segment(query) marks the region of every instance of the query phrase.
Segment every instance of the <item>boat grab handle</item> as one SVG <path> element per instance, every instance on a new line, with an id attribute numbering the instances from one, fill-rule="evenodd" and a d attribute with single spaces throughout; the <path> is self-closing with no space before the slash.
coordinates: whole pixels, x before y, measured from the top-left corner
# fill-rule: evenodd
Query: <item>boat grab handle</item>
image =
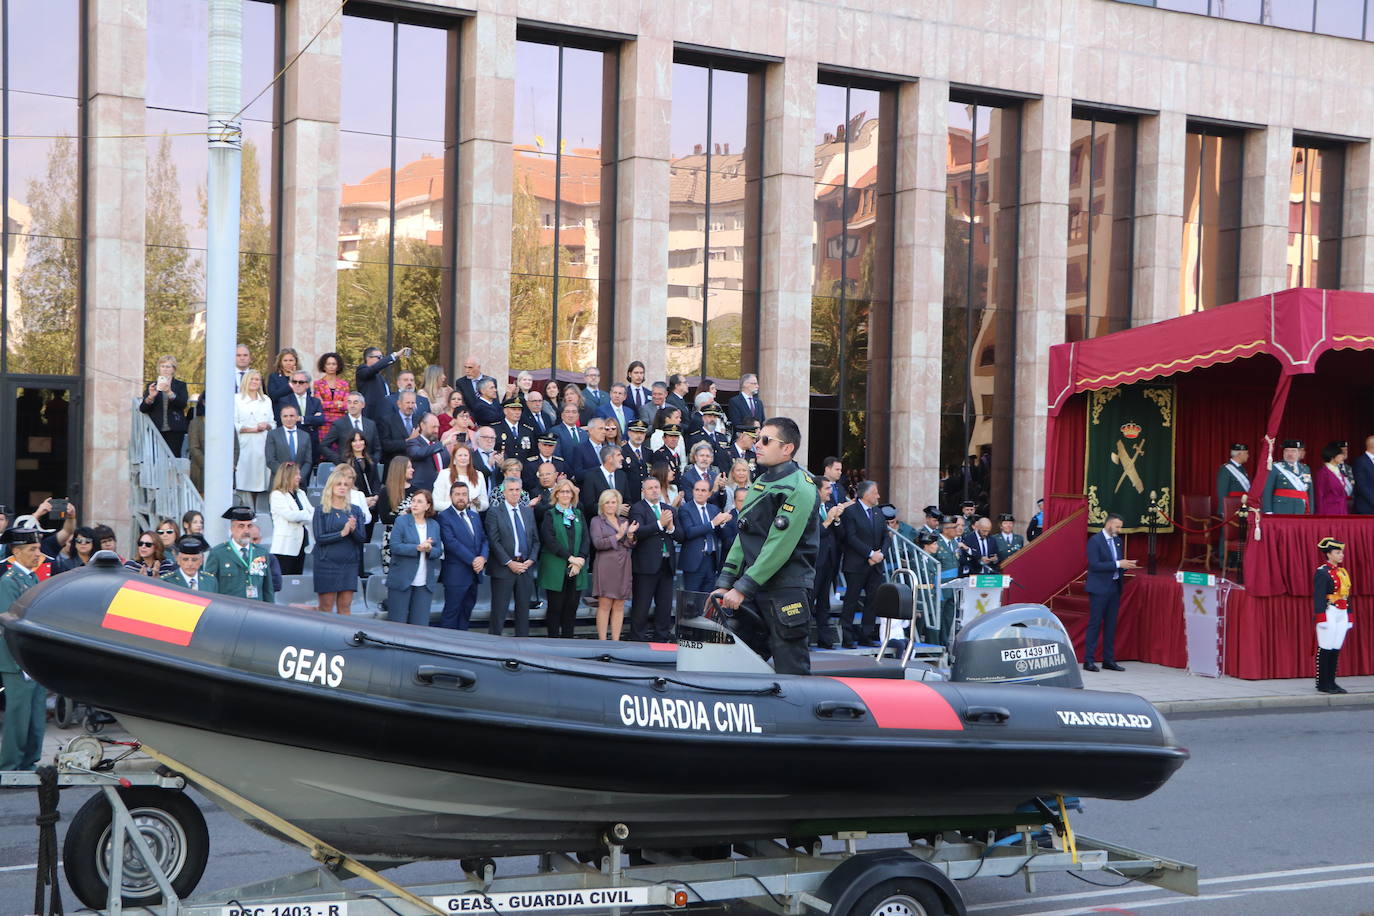
<path id="1" fill-rule="evenodd" d="M 447 683 L 453 681 L 453 686 L 464 688 L 473 686 L 477 679 L 475 672 L 464 669 L 458 669 L 432 665 L 422 665 L 417 667 L 416 678 L 421 684 L 433 685 L 437 682 Z"/>
<path id="2" fill-rule="evenodd" d="M 850 702 L 827 700 L 816 703 L 815 711 L 816 715 L 823 718 L 829 718 L 846 717 L 852 719 L 859 719 L 866 715 L 868 711 L 864 705 Z"/>
<path id="3" fill-rule="evenodd" d="M 1003 724 L 1011 718 L 1011 711 L 1004 707 L 984 706 L 970 706 L 965 710 L 964 717 L 967 721 L 978 723 Z"/>

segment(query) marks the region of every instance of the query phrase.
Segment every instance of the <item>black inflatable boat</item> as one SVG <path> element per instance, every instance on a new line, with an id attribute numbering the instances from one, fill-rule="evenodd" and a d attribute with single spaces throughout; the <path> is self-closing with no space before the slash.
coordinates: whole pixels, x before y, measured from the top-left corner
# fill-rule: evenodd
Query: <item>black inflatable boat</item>
<path id="1" fill-rule="evenodd" d="M 1158 789 L 1188 757 L 1156 710 L 1135 695 L 1054 688 L 868 678 L 670 670 L 652 666 L 657 648 L 590 642 L 561 656 L 521 640 L 345 618 L 183 590 L 99 562 L 41 583 L 21 598 L 3 634 L 16 658 L 37 681 L 65 696 L 112 711 L 137 738 L 350 854 L 376 861 L 593 849 L 609 824 L 628 824 L 633 844 L 669 847 L 894 826 L 900 819 L 1005 814 L 1032 797 L 1059 795 L 1134 800 Z"/>

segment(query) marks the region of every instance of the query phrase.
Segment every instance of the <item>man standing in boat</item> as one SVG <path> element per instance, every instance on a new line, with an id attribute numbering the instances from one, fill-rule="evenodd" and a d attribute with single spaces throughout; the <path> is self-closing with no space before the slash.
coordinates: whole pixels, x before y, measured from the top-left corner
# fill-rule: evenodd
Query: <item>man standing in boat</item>
<path id="1" fill-rule="evenodd" d="M 800 444 L 800 430 L 791 418 L 775 417 L 763 424 L 755 446 L 756 462 L 761 471 L 748 493 L 738 520 L 738 533 L 716 582 L 716 593 L 725 609 L 736 609 L 748 602 L 767 628 L 769 649 L 776 672 L 787 674 L 810 674 L 810 662 L 807 638 L 811 623 L 812 593 L 819 542 L 818 494 L 814 478 L 792 459 Z"/>

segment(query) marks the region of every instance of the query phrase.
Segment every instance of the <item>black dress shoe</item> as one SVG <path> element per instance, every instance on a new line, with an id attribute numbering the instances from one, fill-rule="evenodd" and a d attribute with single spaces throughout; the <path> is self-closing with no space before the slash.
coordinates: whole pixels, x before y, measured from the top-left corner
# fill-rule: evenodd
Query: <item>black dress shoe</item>
<path id="1" fill-rule="evenodd" d="M 820 641 L 816 644 L 818 648 L 826 650 L 833 649 L 835 648 L 835 643 L 829 639 L 825 641 Z"/>
<path id="2" fill-rule="evenodd" d="M 1126 670 L 1125 668 L 1114 662 L 1105 662 L 1102 664 L 1102 668 L 1111 671 L 1121 672 Z"/>
<path id="3" fill-rule="evenodd" d="M 1099 666 L 1090 661 L 1089 662 L 1085 662 L 1083 666 L 1084 670 L 1091 672 L 1100 672 Z"/>
<path id="4" fill-rule="evenodd" d="M 847 640 L 842 643 L 842 648 L 847 649 L 853 649 L 858 647 L 858 643 L 853 640 Z"/>

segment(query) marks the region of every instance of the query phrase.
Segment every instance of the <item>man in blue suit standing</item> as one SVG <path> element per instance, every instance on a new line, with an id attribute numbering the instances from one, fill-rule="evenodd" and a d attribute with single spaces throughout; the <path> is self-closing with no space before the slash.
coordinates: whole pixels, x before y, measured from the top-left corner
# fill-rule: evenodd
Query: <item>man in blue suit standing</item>
<path id="1" fill-rule="evenodd" d="M 476 600 L 479 584 L 488 556 L 488 542 L 483 522 L 471 506 L 469 488 L 465 481 L 460 480 L 451 486 L 451 505 L 438 515 L 443 549 L 442 569 L 445 601 L 439 626 L 467 631 Z"/>
<path id="2" fill-rule="evenodd" d="M 1368 436 L 1365 441 L 1365 451 L 1348 462 L 1354 474 L 1355 483 L 1353 513 L 1359 515 L 1374 514 L 1374 436 Z"/>
<path id="3" fill-rule="evenodd" d="M 1087 547 L 1088 569 L 1086 579 L 1086 587 L 1090 597 L 1090 619 L 1087 629 L 1084 657 L 1084 669 L 1091 672 L 1099 671 L 1094 659 L 1100 632 L 1102 637 L 1102 667 L 1112 671 L 1125 671 L 1115 660 L 1115 631 L 1122 590 L 1124 570 L 1139 568 L 1136 561 L 1124 558 L 1122 541 L 1119 535 L 1123 520 L 1118 514 L 1108 514 L 1100 534 L 1090 537 Z"/>
<path id="4" fill-rule="evenodd" d="M 714 591 L 714 583 L 724 556 L 721 528 L 733 518 L 710 501 L 712 485 L 698 478 L 692 488 L 692 498 L 680 507 L 679 516 L 684 535 L 679 556 L 679 567 L 683 574 L 683 586 L 686 591 L 708 593 Z"/>

